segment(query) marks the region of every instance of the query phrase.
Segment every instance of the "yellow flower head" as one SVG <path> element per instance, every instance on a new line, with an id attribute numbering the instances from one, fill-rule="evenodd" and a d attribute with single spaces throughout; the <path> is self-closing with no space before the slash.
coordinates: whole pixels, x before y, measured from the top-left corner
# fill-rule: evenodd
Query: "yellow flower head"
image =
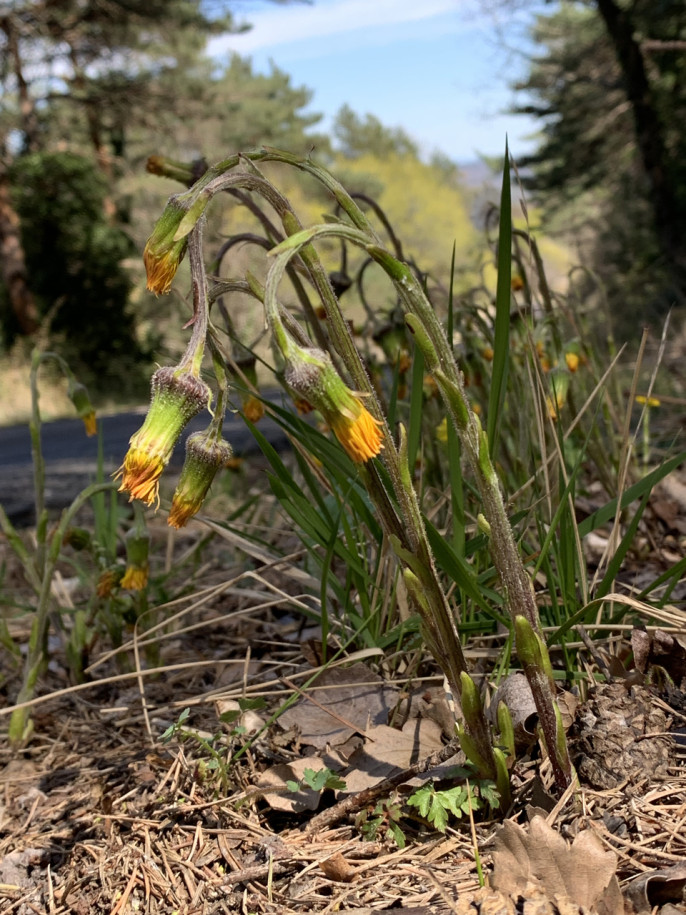
<path id="1" fill-rule="evenodd" d="M 75 382 L 69 386 L 68 395 L 72 402 L 76 410 L 78 415 L 82 420 L 84 424 L 86 435 L 90 437 L 96 434 L 97 430 L 97 423 L 95 411 L 93 407 L 86 387 L 78 382 Z"/>
<path id="2" fill-rule="evenodd" d="M 643 395 L 638 395 L 634 398 L 636 403 L 642 405 L 646 405 L 650 407 L 657 407 L 661 405 L 661 401 L 655 397 L 647 397 Z"/>
<path id="3" fill-rule="evenodd" d="M 137 508 L 133 525 L 127 533 L 125 538 L 126 554 L 126 569 L 120 583 L 121 587 L 128 590 L 143 590 L 147 587 L 149 572 L 149 559 L 150 535 L 147 529 L 142 511 Z"/>
<path id="4" fill-rule="evenodd" d="M 327 354 L 321 350 L 293 345 L 287 356 L 285 379 L 297 400 L 305 400 L 320 412 L 354 463 L 363 463 L 378 455 L 382 448 L 382 423 L 373 417 L 365 407 L 360 396 L 348 388 L 338 374 Z"/>
<path id="5" fill-rule="evenodd" d="M 210 403 L 211 391 L 202 380 L 187 372 L 181 372 L 171 367 L 165 367 L 157 370 L 153 376 L 151 385 L 152 391 L 151 405 L 143 425 L 132 437 L 124 462 L 115 475 L 115 479 L 122 478 L 119 492 L 129 492 L 130 500 L 137 499 L 148 505 L 159 504 L 159 480 L 172 455 L 176 443 L 185 425 Z"/>
<path id="6" fill-rule="evenodd" d="M 174 494 L 168 520 L 169 525 L 178 529 L 182 527 L 198 512 L 204 501 L 216 474 L 220 468 L 227 466 L 232 456 L 231 446 L 215 434 L 211 427 L 203 432 L 195 433 L 188 438 L 186 445 L 186 457 L 179 481 Z"/>
<path id="7" fill-rule="evenodd" d="M 128 590 L 144 590 L 147 586 L 149 574 L 149 567 L 147 562 L 144 567 L 132 566 L 127 566 L 125 573 L 121 580 L 120 584 L 121 588 Z"/>
<path id="8" fill-rule="evenodd" d="M 201 214 L 205 201 L 201 201 L 202 206 L 184 205 L 182 196 L 175 196 L 169 200 L 162 215 L 156 224 L 146 244 L 143 255 L 147 278 L 147 288 L 156 294 L 165 294 L 169 292 L 177 269 L 186 252 L 188 235 Z"/>
<path id="9" fill-rule="evenodd" d="M 130 447 L 126 455 L 122 466 L 117 473 L 116 478 L 122 477 L 122 482 L 119 488 L 119 492 L 128 492 L 130 496 L 130 501 L 134 499 L 139 500 L 148 505 L 159 505 L 159 480 L 165 468 L 167 461 L 163 460 L 161 455 L 152 453 L 145 449 L 134 447 Z"/>
<path id="10" fill-rule="evenodd" d="M 378 455 L 382 447 L 381 423 L 373 417 L 362 403 L 357 398 L 356 403 L 356 409 L 343 411 L 339 411 L 331 416 L 330 423 L 332 430 L 352 460 L 356 463 L 364 463 Z"/>
<path id="11" fill-rule="evenodd" d="M 82 416 L 81 418 L 84 424 L 85 431 L 87 436 L 90 437 L 94 436 L 97 432 L 97 423 L 95 411 L 90 411 Z"/>
<path id="12" fill-rule="evenodd" d="M 565 361 L 568 368 L 570 372 L 575 373 L 578 369 L 580 362 L 580 358 L 579 354 L 572 351 L 565 352 Z"/>
<path id="13" fill-rule="evenodd" d="M 173 280 L 186 249 L 187 239 L 185 238 L 178 242 L 163 245 L 154 243 L 152 235 L 146 244 L 143 254 L 143 258 L 147 277 L 147 289 L 156 294 L 166 294 L 170 291 Z"/>
<path id="14" fill-rule="evenodd" d="M 441 421 L 436 428 L 435 432 L 436 438 L 439 442 L 443 443 L 447 443 L 448 439 L 448 424 L 447 417 L 444 417 Z"/>
<path id="15" fill-rule="evenodd" d="M 546 399 L 546 404 L 549 416 L 555 421 L 566 402 L 570 381 L 570 376 L 562 370 L 556 369 L 551 375 L 551 394 Z"/>
<path id="16" fill-rule="evenodd" d="M 253 395 L 249 395 L 245 400 L 243 404 L 243 412 L 246 418 L 253 424 L 257 423 L 263 416 L 265 412 L 263 402 Z"/>

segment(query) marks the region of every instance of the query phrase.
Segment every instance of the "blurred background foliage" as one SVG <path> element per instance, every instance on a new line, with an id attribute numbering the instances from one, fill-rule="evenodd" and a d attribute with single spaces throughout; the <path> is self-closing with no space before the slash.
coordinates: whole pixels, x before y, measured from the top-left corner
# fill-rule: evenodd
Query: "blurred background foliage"
<path id="1" fill-rule="evenodd" d="M 438 293 L 449 288 L 452 247 L 455 243 L 456 293 L 469 299 L 477 287 L 493 297 L 493 245 L 488 245 L 490 183 L 475 182 L 445 155 L 426 156 L 403 128 L 387 126 L 373 116 L 342 108 L 329 136 L 318 131 L 319 116 L 308 108 L 313 94 L 274 65 L 268 74 L 256 73 L 248 59 L 211 60 L 206 51 L 209 37 L 236 28 L 231 1 L 150 0 L 146 3 L 37 0 L 0 5 L 0 357 L 7 368 L 41 336 L 64 351 L 78 373 L 103 396 L 122 400 L 145 396 L 149 365 L 173 352 L 188 310 L 179 297 L 158 301 L 145 292 L 140 252 L 165 200 L 179 185 L 145 173 L 146 157 L 156 153 L 184 161 L 213 159 L 263 143 L 314 156 L 354 191 L 374 198 L 402 232 L 405 256 L 419 264 Z M 557 0 L 533 18 L 528 76 L 516 87 L 519 109 L 541 119 L 536 153 L 518 165 L 527 192 L 529 225 L 536 225 L 551 276 L 595 320 L 599 335 L 636 336 L 638 326 L 683 303 L 686 286 L 686 85 L 686 5 L 678 0 Z M 285 189 L 298 212 L 317 222 L 333 205 L 305 179 L 288 177 Z M 252 229 L 234 207 L 211 224 L 218 246 L 226 235 Z M 378 306 L 393 310 L 389 289 L 369 270 L 363 293 Z M 355 272 L 356 264 L 341 264 L 341 250 L 332 244 L 325 253 L 328 269 Z M 482 5 L 509 9 L 533 4 L 533 0 L 481 0 Z M 353 320 L 363 315 L 361 298 L 353 288 L 345 301 Z M 248 245 L 230 254 L 251 266 Z"/>

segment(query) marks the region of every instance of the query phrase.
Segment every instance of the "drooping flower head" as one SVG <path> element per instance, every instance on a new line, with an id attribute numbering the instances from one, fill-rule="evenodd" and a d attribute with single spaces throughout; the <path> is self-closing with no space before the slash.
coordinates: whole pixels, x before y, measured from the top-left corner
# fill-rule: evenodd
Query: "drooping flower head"
<path id="1" fill-rule="evenodd" d="M 229 377 L 234 383 L 240 396 L 244 417 L 255 425 L 264 416 L 265 410 L 264 405 L 258 394 L 258 383 L 256 365 L 256 358 L 253 353 L 234 343 L 234 360 L 227 368 Z"/>
<path id="2" fill-rule="evenodd" d="M 120 584 L 123 574 L 120 567 L 110 567 L 102 572 L 98 580 L 96 587 L 96 593 L 99 598 L 107 598 L 111 596 L 113 592 Z"/>
<path id="3" fill-rule="evenodd" d="M 179 265 L 185 254 L 188 240 L 187 234 L 177 240 L 175 238 L 180 224 L 187 212 L 173 196 L 169 201 L 146 243 L 143 256 L 147 277 L 147 288 L 156 294 L 165 294 L 169 292 L 174 277 Z"/>
<path id="4" fill-rule="evenodd" d="M 264 416 L 265 410 L 264 405 L 260 399 L 253 394 L 248 394 L 243 400 L 243 412 L 245 416 L 251 423 L 255 424 Z"/>
<path id="5" fill-rule="evenodd" d="M 149 557 L 150 535 L 146 528 L 142 513 L 138 513 L 134 526 L 127 533 L 125 538 L 126 554 L 126 569 L 120 583 L 121 588 L 129 590 L 144 590 L 147 586 L 149 574 Z"/>
<path id="6" fill-rule="evenodd" d="M 226 441 L 219 437 L 211 425 L 207 430 L 189 435 L 186 444 L 186 456 L 179 481 L 174 494 L 168 520 L 169 525 L 178 529 L 184 526 L 199 510 L 219 469 L 228 465 L 232 455 L 232 449 Z"/>
<path id="7" fill-rule="evenodd" d="M 74 406 L 78 415 L 83 421 L 86 433 L 89 437 L 95 435 L 97 431 L 97 424 L 95 410 L 91 402 L 87 388 L 81 383 L 75 382 L 69 386 L 68 395 Z"/>
<path id="8" fill-rule="evenodd" d="M 119 490 L 130 493 L 130 500 L 137 499 L 148 505 L 159 502 L 159 480 L 172 455 L 174 447 L 185 425 L 204 408 L 208 406 L 211 398 L 211 390 L 201 379 L 190 373 L 173 367 L 162 367 L 153 374 L 151 385 L 151 404 L 143 426 L 131 437 L 130 446 L 122 466 L 117 472 L 115 478 L 123 477 Z"/>
<path id="9" fill-rule="evenodd" d="M 164 294 L 168 293 L 179 265 L 186 252 L 189 235 L 202 216 L 210 199 L 207 195 L 193 196 L 191 191 L 184 194 L 172 196 L 166 206 L 146 244 L 143 255 L 147 278 L 147 288 L 156 294 Z"/>
<path id="10" fill-rule="evenodd" d="M 363 463 L 378 455 L 382 447 L 381 423 L 372 416 L 363 404 L 361 396 L 350 390 L 338 374 L 328 354 L 321 350 L 292 345 L 286 355 L 285 381 L 298 400 L 305 400 L 320 412 L 354 463 Z"/>

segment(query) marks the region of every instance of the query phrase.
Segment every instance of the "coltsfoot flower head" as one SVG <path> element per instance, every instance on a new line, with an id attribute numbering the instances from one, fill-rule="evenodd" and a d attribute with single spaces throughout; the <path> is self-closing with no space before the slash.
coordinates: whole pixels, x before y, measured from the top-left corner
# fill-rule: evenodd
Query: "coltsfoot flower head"
<path id="1" fill-rule="evenodd" d="M 264 405 L 257 394 L 252 392 L 258 390 L 258 384 L 256 366 L 256 359 L 251 353 L 235 360 L 235 369 L 230 368 L 229 373 L 239 390 L 244 415 L 252 424 L 256 423 L 263 417 L 265 412 Z M 252 388 L 246 390 L 246 384 Z"/>
<path id="2" fill-rule="evenodd" d="M 97 596 L 104 599 L 110 597 L 115 589 L 120 585 L 123 573 L 120 567 L 111 567 L 102 572 L 97 582 L 96 591 Z"/>
<path id="3" fill-rule="evenodd" d="M 120 583 L 121 589 L 136 591 L 144 590 L 147 586 L 149 574 L 149 568 L 147 565 L 143 567 L 127 566 Z"/>
<path id="4" fill-rule="evenodd" d="M 185 425 L 210 403 L 211 390 L 201 379 L 187 372 L 170 367 L 162 367 L 153 374 L 151 385 L 152 396 L 150 408 L 143 425 L 131 438 L 130 445 L 122 466 L 115 475 L 115 479 L 123 477 L 119 492 L 129 492 L 130 500 L 137 499 L 148 505 L 159 503 L 159 480 L 172 455 L 174 447 Z"/>
<path id="5" fill-rule="evenodd" d="M 360 396 L 349 389 L 338 374 L 326 352 L 317 349 L 292 346 L 287 355 L 284 377 L 287 384 L 294 393 L 297 400 L 304 399 L 320 412 L 354 463 L 363 463 L 378 455 L 382 448 L 382 424 L 371 415 L 364 405 Z"/>
<path id="6" fill-rule="evenodd" d="M 550 418 L 556 421 L 560 412 L 566 403 L 569 387 L 571 377 L 568 373 L 561 370 L 554 370 L 551 374 L 551 394 L 546 397 L 546 404 Z"/>
<path id="7" fill-rule="evenodd" d="M 162 215 L 157 222 L 146 244 L 143 255 L 147 278 L 147 288 L 156 294 L 168 294 L 179 265 L 185 254 L 188 242 L 188 235 L 202 214 L 207 204 L 207 197 L 186 204 L 182 202 L 184 198 L 180 195 L 170 198 Z"/>
<path id="8" fill-rule="evenodd" d="M 82 384 L 76 382 L 69 386 L 68 395 L 74 406 L 78 415 L 83 421 L 86 433 L 89 437 L 95 435 L 97 431 L 97 424 L 95 410 L 91 402 L 87 388 Z"/>
<path id="9" fill-rule="evenodd" d="M 649 407 L 659 407 L 661 403 L 660 399 L 652 396 L 648 397 L 644 395 L 636 395 L 635 402 L 640 405 L 646 405 Z"/>
<path id="10" fill-rule="evenodd" d="M 186 212 L 184 208 L 180 206 L 171 198 L 147 241 L 143 254 L 143 259 L 147 276 L 147 288 L 156 294 L 165 294 L 169 292 L 174 277 L 187 248 L 187 236 L 175 241 L 176 232 Z"/>
<path id="11" fill-rule="evenodd" d="M 566 365 L 570 372 L 575 373 L 581 365 L 585 364 L 585 358 L 577 341 L 573 341 L 565 347 L 564 357 Z"/>
<path id="12" fill-rule="evenodd" d="M 244 398 L 243 405 L 243 412 L 245 416 L 251 423 L 255 424 L 263 417 L 265 412 L 264 405 L 260 399 L 253 394 L 249 394 Z"/>
<path id="13" fill-rule="evenodd" d="M 226 441 L 217 437 L 211 426 L 208 430 L 192 434 L 186 441 L 186 457 L 179 481 L 174 494 L 168 520 L 169 525 L 178 529 L 182 527 L 198 512 L 204 501 L 217 472 L 228 465 L 232 457 L 232 449 Z"/>
<path id="14" fill-rule="evenodd" d="M 149 572 L 149 560 L 150 538 L 143 511 L 139 505 L 134 508 L 134 523 L 125 536 L 126 560 L 126 568 L 120 583 L 121 587 L 127 590 L 143 590 L 147 587 Z"/>

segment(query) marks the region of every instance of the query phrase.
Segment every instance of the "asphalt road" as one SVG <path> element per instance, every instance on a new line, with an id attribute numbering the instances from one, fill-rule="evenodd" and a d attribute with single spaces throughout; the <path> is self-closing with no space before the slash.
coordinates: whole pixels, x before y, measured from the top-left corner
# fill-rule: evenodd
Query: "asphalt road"
<path id="1" fill-rule="evenodd" d="M 93 480 L 97 465 L 98 436 L 87 438 L 81 419 L 68 419 L 45 423 L 42 427 L 42 443 L 46 469 L 46 505 L 51 512 L 61 511 L 85 485 Z M 20 526 L 30 525 L 34 521 L 33 498 L 33 470 L 29 429 L 27 425 L 0 427 L 0 502 L 14 524 Z M 97 417 L 102 436 L 105 471 L 109 473 L 120 466 L 128 447 L 129 439 L 142 424 L 146 409 L 141 407 L 140 411 Z M 244 457 L 259 453 L 259 448 L 241 417 L 227 412 L 224 425 L 224 436 L 231 443 L 235 456 Z M 170 466 L 170 471 L 179 470 L 183 462 L 185 438 L 191 433 L 206 428 L 210 417 L 204 412 L 189 424 L 175 450 Z M 259 421 L 259 430 L 280 451 L 289 449 L 289 441 L 279 426 L 266 415 Z M 272 396 L 275 402 L 281 402 L 282 395 L 278 391 Z"/>

